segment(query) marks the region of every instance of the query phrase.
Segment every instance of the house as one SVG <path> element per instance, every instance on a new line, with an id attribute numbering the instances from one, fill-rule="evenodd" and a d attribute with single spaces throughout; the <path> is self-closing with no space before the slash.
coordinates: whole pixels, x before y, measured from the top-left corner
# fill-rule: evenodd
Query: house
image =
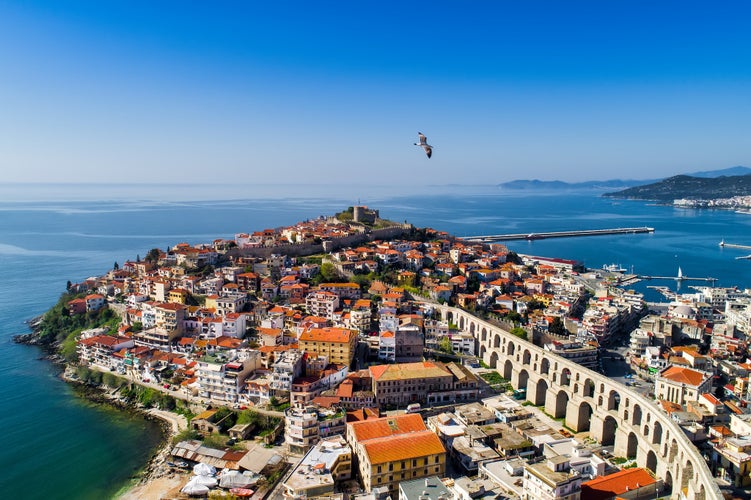
<path id="1" fill-rule="evenodd" d="M 709 374 L 688 368 L 677 366 L 669 366 L 661 371 L 655 378 L 655 398 L 665 400 L 684 406 L 689 401 L 698 401 L 701 394 L 711 392 L 712 384 L 712 378 Z"/>
<path id="2" fill-rule="evenodd" d="M 433 476 L 443 477 L 446 466 L 446 451 L 437 435 L 426 428 L 419 414 L 407 414 L 347 423 L 347 441 L 352 448 L 357 459 L 361 481 L 365 490 L 370 492 L 379 487 L 387 487 L 393 497 L 396 494 L 400 482 L 409 479 L 418 479 Z"/>
<path id="3" fill-rule="evenodd" d="M 313 328 L 301 333 L 298 339 L 300 351 L 301 350 L 313 356 L 327 356 L 330 363 L 339 364 L 350 366 L 355 355 L 358 333 L 354 330 L 344 328 L 328 327 L 323 328 Z"/>
<path id="4" fill-rule="evenodd" d="M 617 498 L 626 500 L 633 499 L 652 498 L 657 496 L 662 489 L 662 481 L 656 479 L 651 472 L 643 468 L 631 468 L 587 481 L 581 484 L 581 498 L 589 500 L 613 500 Z"/>
<path id="5" fill-rule="evenodd" d="M 302 460 L 287 478 L 283 484 L 285 498 L 303 498 L 330 497 L 334 495 L 335 486 L 352 477 L 353 467 L 352 453 L 351 449 L 342 436 L 334 436 L 322 440 L 309 450 Z"/>

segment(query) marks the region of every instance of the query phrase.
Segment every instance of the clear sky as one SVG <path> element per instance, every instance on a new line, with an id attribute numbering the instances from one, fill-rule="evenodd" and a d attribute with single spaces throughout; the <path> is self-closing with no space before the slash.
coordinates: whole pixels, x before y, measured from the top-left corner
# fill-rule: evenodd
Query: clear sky
<path id="1" fill-rule="evenodd" d="M 739 1 L 463 1 L 459 2 L 283 1 L 0 1 L 0 164 L 5 182 L 95 182 L 372 183 L 493 184 L 515 179 L 567 180 L 644 179 L 751 164 L 751 3 Z M 435 148 L 431 160 L 414 144 L 420 130 Z"/>

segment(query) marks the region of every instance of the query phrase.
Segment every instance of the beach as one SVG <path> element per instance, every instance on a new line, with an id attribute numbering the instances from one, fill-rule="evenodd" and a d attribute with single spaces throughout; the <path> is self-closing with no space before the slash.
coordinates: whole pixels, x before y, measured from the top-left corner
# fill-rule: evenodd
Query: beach
<path id="1" fill-rule="evenodd" d="M 146 413 L 167 423 L 165 427 L 169 428 L 169 433 L 166 437 L 163 446 L 152 459 L 144 470 L 143 476 L 117 498 L 121 500 L 156 500 L 180 497 L 180 489 L 189 479 L 191 474 L 189 470 L 182 470 L 172 467 L 168 463 L 172 446 L 172 438 L 187 428 L 187 420 L 184 416 L 172 412 L 155 409 L 149 409 Z"/>

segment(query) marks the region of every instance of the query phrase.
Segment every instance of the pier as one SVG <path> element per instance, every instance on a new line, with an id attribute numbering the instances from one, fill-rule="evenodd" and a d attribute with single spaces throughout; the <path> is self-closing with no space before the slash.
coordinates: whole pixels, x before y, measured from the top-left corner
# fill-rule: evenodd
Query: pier
<path id="1" fill-rule="evenodd" d="M 488 242 L 518 240 L 534 240 L 556 238 L 593 236 L 625 234 L 653 233 L 655 228 L 645 227 L 614 228 L 608 229 L 578 230 L 554 232 L 522 233 L 492 235 L 472 236 L 461 237 L 462 240 L 473 242 Z"/>
<path id="2" fill-rule="evenodd" d="M 663 280 L 672 280 L 680 282 L 685 281 L 702 281 L 714 283 L 714 282 L 718 281 L 717 278 L 709 277 L 690 277 L 684 276 L 680 267 L 679 266 L 677 276 L 653 276 L 641 275 L 637 277 L 644 280 L 660 279 Z"/>
<path id="3" fill-rule="evenodd" d="M 720 247 L 724 247 L 742 249 L 751 250 L 751 246 L 747 245 L 734 244 L 730 243 L 726 243 L 723 239 L 719 244 Z"/>

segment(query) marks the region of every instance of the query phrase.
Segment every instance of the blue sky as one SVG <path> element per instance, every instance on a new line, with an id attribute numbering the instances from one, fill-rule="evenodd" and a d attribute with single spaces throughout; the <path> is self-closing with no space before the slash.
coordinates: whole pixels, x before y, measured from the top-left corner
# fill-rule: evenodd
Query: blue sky
<path id="1" fill-rule="evenodd" d="M 620 178 L 647 179 L 751 163 L 751 6 L 744 2 L 562 2 L 558 1 L 372 2 L 0 1 L 0 166 L 8 182 L 196 182 L 348 184 L 355 183 L 493 184 L 515 179 L 586 180 Z M 424 132 L 435 149 L 430 161 L 415 145 L 417 131 Z"/>

